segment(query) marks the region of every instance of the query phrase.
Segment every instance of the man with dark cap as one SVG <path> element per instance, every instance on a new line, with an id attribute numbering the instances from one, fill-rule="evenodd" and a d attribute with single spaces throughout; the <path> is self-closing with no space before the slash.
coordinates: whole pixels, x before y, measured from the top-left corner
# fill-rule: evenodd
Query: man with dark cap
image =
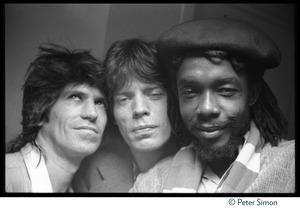
<path id="1" fill-rule="evenodd" d="M 206 193 L 221 192 L 230 193 L 234 192 L 241 193 L 247 192 L 256 193 L 288 193 L 295 192 L 295 141 L 281 139 L 286 130 L 287 123 L 279 108 L 275 97 L 263 78 L 264 71 L 279 66 L 281 55 L 279 49 L 267 35 L 255 26 L 246 22 L 229 18 L 214 18 L 187 22 L 174 27 L 160 36 L 157 42 L 158 55 L 168 70 L 178 96 L 181 115 L 186 127 L 186 136 L 182 140 L 190 139 L 190 143 L 177 152 L 175 156 L 167 158 L 159 162 L 155 167 L 145 174 L 140 174 L 130 192 L 193 192 Z"/>

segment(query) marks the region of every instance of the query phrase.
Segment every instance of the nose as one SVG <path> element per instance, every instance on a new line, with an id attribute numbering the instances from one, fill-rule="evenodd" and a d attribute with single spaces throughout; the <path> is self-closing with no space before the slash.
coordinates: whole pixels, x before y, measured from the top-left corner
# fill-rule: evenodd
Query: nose
<path id="1" fill-rule="evenodd" d="M 150 115 L 150 113 L 149 108 L 147 103 L 146 98 L 145 98 L 141 95 L 137 95 L 137 97 L 136 95 L 132 104 L 133 114 L 133 118 L 139 118 L 146 115 L 146 116 Z"/>
<path id="2" fill-rule="evenodd" d="M 83 108 L 82 113 L 82 118 L 87 119 L 91 121 L 95 121 L 97 119 L 98 115 L 94 101 L 86 101 L 86 102 Z"/>
<path id="3" fill-rule="evenodd" d="M 197 107 L 197 111 L 198 117 L 203 118 L 215 117 L 219 115 L 220 114 L 220 110 L 217 99 L 214 95 L 213 92 L 207 91 L 201 95 L 201 98 Z"/>

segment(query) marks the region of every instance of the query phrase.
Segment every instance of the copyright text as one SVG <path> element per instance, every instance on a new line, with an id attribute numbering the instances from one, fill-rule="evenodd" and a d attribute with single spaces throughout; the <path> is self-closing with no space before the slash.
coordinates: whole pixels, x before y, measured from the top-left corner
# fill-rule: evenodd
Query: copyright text
<path id="1" fill-rule="evenodd" d="M 265 200 L 260 198 L 254 199 L 248 200 L 250 199 L 243 199 L 241 198 L 235 199 L 232 198 L 228 200 L 228 204 L 232 206 L 236 205 L 241 206 L 277 206 L 278 204 L 279 203 L 275 200 Z"/>

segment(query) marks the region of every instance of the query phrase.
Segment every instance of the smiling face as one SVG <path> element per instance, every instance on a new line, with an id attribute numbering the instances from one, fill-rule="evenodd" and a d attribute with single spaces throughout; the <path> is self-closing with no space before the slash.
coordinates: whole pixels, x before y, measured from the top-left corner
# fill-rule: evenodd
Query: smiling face
<path id="1" fill-rule="evenodd" d="M 99 147 L 106 124 L 107 118 L 104 95 L 96 88 L 85 84 L 73 85 L 75 84 L 69 84 L 64 88 L 55 104 L 51 108 L 49 112 L 47 121 L 42 121 L 40 125 L 41 125 L 40 133 L 50 147 L 52 147 L 58 155 L 74 157 L 81 156 L 86 156 L 92 154 Z"/>
<path id="2" fill-rule="evenodd" d="M 242 143 L 242 139 L 249 126 L 249 112 L 248 95 L 249 95 L 245 73 L 236 73 L 229 61 L 219 59 L 218 63 L 214 63 L 207 59 L 202 57 L 186 57 L 183 61 L 177 74 L 177 83 L 181 115 L 187 127 L 194 137 L 193 141 L 200 155 L 201 159 L 210 161 L 215 159 L 234 158 L 238 146 Z"/>
<path id="3" fill-rule="evenodd" d="M 115 120 L 124 139 L 133 151 L 152 151 L 160 148 L 169 140 L 171 133 L 171 127 L 167 112 L 167 95 L 166 91 L 162 86 L 152 83 L 147 83 L 143 82 L 133 77 L 122 89 L 114 94 L 113 101 L 114 105 L 113 110 Z"/>

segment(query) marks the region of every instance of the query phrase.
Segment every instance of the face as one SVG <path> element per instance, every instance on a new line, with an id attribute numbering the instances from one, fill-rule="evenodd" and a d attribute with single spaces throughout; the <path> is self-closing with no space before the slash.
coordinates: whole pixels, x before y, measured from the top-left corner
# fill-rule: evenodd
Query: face
<path id="1" fill-rule="evenodd" d="M 194 138 L 193 141 L 198 151 L 201 158 L 205 160 L 210 161 L 217 159 L 234 158 L 238 146 L 242 143 L 243 137 L 249 126 L 249 116 L 248 91 L 246 78 L 245 74 L 235 72 L 230 63 L 226 60 L 221 61 L 217 65 L 204 58 L 198 57 L 186 57 L 183 61 L 177 74 L 177 81 L 180 109 L 183 120 Z"/>
<path id="2" fill-rule="evenodd" d="M 64 155 L 68 155 L 72 157 L 79 156 L 86 156 L 95 152 L 99 146 L 102 139 L 102 135 L 106 125 L 107 119 L 105 102 L 106 103 L 104 96 L 98 89 L 85 84 L 74 85 L 70 84 L 64 88 L 55 104 L 51 108 L 48 116 L 49 120 L 42 122 L 41 132 L 43 136 L 47 138 L 47 142 L 51 145 L 57 154 Z"/>
<path id="3" fill-rule="evenodd" d="M 134 151 L 150 151 L 159 149 L 169 140 L 171 132 L 171 127 L 167 112 L 167 94 L 165 88 L 153 83 L 144 83 L 133 77 L 132 80 L 119 91 L 114 94 L 114 117 L 121 134 L 126 142 L 131 148 Z"/>

